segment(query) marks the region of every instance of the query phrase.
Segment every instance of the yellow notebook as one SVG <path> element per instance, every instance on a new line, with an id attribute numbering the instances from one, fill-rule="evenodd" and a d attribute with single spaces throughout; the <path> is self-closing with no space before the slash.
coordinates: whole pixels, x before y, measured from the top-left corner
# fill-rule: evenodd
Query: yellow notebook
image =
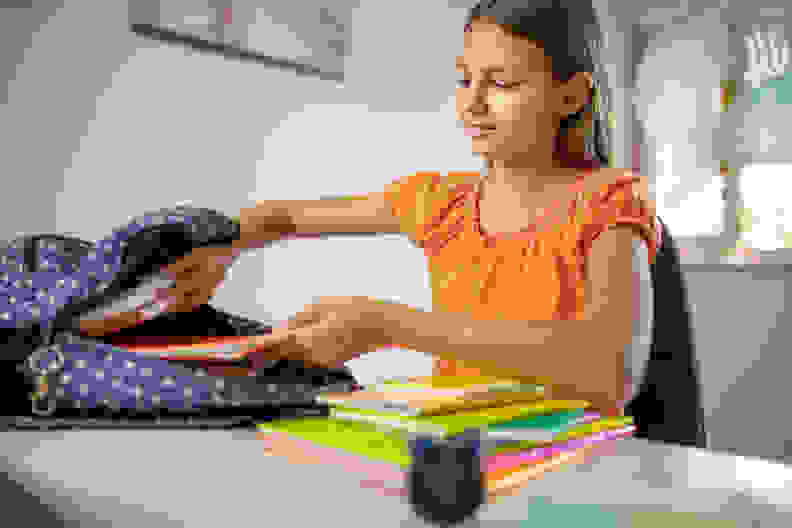
<path id="1" fill-rule="evenodd" d="M 543 394 L 535 392 L 462 392 L 458 394 L 439 394 L 435 391 L 413 392 L 374 392 L 360 391 L 349 393 L 324 394 L 316 397 L 317 402 L 333 406 L 356 409 L 396 413 L 405 416 L 424 416 L 457 413 L 462 411 L 508 405 L 518 403 L 534 402 L 543 398 Z"/>
<path id="2" fill-rule="evenodd" d="M 424 433 L 441 437 L 454 435 L 469 429 L 484 428 L 488 425 L 507 421 L 520 417 L 586 408 L 590 406 L 590 402 L 565 400 L 543 400 L 533 403 L 525 403 L 479 409 L 461 412 L 450 415 L 410 417 L 397 413 L 345 408 L 335 408 L 330 410 L 330 416 L 336 419 L 374 424 L 415 433 Z"/>
<path id="3" fill-rule="evenodd" d="M 406 432 L 383 430 L 370 424 L 334 420 L 330 418 L 309 417 L 303 418 L 276 420 L 258 425 L 260 432 L 279 432 L 323 446 L 339 449 L 375 460 L 398 465 L 402 470 L 406 470 L 411 462 Z"/>

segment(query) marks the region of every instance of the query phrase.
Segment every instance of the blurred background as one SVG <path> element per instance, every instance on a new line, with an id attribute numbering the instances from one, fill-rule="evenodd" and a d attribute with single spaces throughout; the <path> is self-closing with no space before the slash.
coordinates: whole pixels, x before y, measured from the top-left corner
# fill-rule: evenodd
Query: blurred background
<path id="1" fill-rule="evenodd" d="M 454 59 L 462 50 L 462 21 L 474 0 L 294 0 L 286 3 L 269 0 L 2 0 L 0 14 L 0 239 L 38 232 L 58 232 L 96 240 L 139 213 L 186 202 L 232 214 L 260 199 L 305 199 L 370 192 L 416 170 L 477 170 L 482 166 L 454 121 Z M 692 307 L 711 448 L 792 462 L 792 423 L 786 404 L 792 396 L 787 377 L 792 370 L 792 334 L 786 302 L 792 261 L 792 206 L 790 200 L 792 77 L 784 75 L 788 55 L 759 50 L 775 34 L 775 49 L 782 49 L 792 13 L 787 0 L 594 0 L 603 24 L 613 105 L 613 165 L 636 168 L 650 178 L 660 214 L 679 240 Z M 290 241 L 243 257 L 214 301 L 217 307 L 266 322 L 285 319 L 320 295 L 367 295 L 432 308 L 424 255 L 401 236 Z M 430 357 L 415 351 L 381 350 L 349 364 L 363 383 L 382 375 L 393 376 L 429 373 Z M 197 48 L 166 40 L 202 39 Z"/>

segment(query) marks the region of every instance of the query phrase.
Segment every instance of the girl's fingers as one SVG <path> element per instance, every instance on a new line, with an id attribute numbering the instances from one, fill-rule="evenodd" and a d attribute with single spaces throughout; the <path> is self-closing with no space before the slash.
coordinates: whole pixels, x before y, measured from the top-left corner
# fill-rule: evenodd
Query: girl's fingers
<path id="1" fill-rule="evenodd" d="M 286 331 L 282 331 L 275 336 L 271 335 L 258 336 L 254 336 L 251 341 L 251 345 L 257 354 L 263 352 L 268 355 L 279 358 L 295 360 L 299 360 L 311 364 L 312 362 L 309 351 L 305 347 L 298 344 L 293 333 Z"/>
<path id="2" fill-rule="evenodd" d="M 234 261 L 234 255 L 223 255 L 221 256 L 217 256 L 214 260 L 217 266 L 228 267 L 232 265 Z"/>
<path id="3" fill-rule="evenodd" d="M 162 271 L 168 276 L 174 279 L 180 278 L 192 272 L 198 265 L 198 263 L 191 259 L 185 258 L 162 268 Z"/>
<path id="4" fill-rule="evenodd" d="M 320 314 L 312 310 L 308 309 L 299 313 L 288 319 L 288 320 L 283 326 L 291 330 L 296 330 L 302 327 L 316 323 L 319 320 Z"/>
<path id="5" fill-rule="evenodd" d="M 284 345 L 290 341 L 292 336 L 290 330 L 274 328 L 271 334 L 251 336 L 250 341 L 251 345 L 258 349 L 262 349 L 271 348 Z"/>
<path id="6" fill-rule="evenodd" d="M 185 302 L 191 302 L 194 300 L 213 295 L 214 289 L 208 293 L 205 287 L 192 287 L 188 285 L 182 285 L 182 283 L 178 283 L 169 288 L 155 291 L 155 293 L 157 300 L 172 300 L 170 302 L 182 304 Z"/>

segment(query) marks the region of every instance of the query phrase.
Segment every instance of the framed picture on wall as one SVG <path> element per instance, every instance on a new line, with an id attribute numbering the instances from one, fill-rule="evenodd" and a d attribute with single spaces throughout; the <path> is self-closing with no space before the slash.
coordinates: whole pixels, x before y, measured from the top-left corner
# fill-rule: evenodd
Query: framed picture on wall
<path id="1" fill-rule="evenodd" d="M 358 0 L 338 0 L 328 4 L 306 0 L 295 0 L 288 2 L 263 2 L 256 0 L 135 0 L 129 2 L 129 20 L 132 31 L 141 36 L 154 40 L 187 47 L 202 52 L 221 55 L 231 60 L 254 62 L 264 66 L 298 74 L 343 81 L 344 61 L 349 52 L 349 30 L 352 12 Z"/>

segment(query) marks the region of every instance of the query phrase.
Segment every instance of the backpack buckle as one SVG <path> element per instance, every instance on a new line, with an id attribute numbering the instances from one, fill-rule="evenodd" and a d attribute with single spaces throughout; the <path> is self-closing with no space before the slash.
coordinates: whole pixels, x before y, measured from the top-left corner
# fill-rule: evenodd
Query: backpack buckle
<path id="1" fill-rule="evenodd" d="M 52 379 L 52 375 L 43 375 L 36 378 L 37 391 L 31 397 L 32 403 L 31 412 L 38 416 L 50 416 L 56 411 L 57 402 L 50 388 Z"/>
<path id="2" fill-rule="evenodd" d="M 27 359 L 27 367 L 32 374 L 42 376 L 47 376 L 59 372 L 63 367 L 65 363 L 61 345 L 57 344 L 48 346 L 42 346 L 36 349 Z M 42 363 L 47 360 L 51 352 L 55 352 L 55 358 L 50 360 L 44 367 Z"/>

